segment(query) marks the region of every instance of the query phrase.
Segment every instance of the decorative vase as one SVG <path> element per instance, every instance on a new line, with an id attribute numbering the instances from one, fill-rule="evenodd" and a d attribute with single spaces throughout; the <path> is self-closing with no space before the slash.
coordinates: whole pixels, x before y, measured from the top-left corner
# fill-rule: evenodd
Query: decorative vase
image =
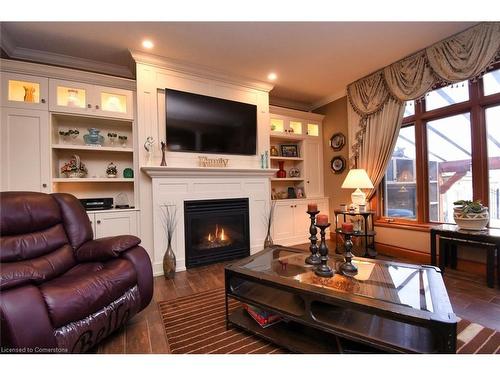
<path id="1" fill-rule="evenodd" d="M 34 87 L 30 86 L 23 86 L 24 90 L 25 90 L 24 101 L 24 102 L 28 102 L 32 103 L 35 101 L 34 96 L 35 91 L 36 91 Z"/>
<path id="2" fill-rule="evenodd" d="M 163 264 L 164 276 L 169 279 L 174 278 L 176 267 L 176 258 L 170 243 L 168 243 L 168 246 L 163 258 Z"/>
<path id="3" fill-rule="evenodd" d="M 280 178 L 286 178 L 286 171 L 284 169 L 284 161 L 280 161 L 278 162 L 279 166 L 279 169 L 276 174 L 277 177 Z"/>
<path id="4" fill-rule="evenodd" d="M 459 208 L 454 208 L 454 219 L 459 228 L 465 230 L 481 230 L 485 229 L 489 221 L 489 215 L 488 208 L 484 207 L 482 211 L 478 213 L 471 212 L 465 213 Z"/>
<path id="5" fill-rule="evenodd" d="M 100 130 L 96 128 L 89 128 L 88 131 L 90 133 L 83 136 L 85 144 L 93 146 L 102 146 L 104 142 L 104 138 L 103 136 L 99 134 Z"/>

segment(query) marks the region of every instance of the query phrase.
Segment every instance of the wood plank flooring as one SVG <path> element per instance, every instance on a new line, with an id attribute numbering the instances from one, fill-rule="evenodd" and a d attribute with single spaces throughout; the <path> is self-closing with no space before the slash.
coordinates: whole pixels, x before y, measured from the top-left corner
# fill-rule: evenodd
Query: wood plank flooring
<path id="1" fill-rule="evenodd" d="M 130 320 L 126 326 L 102 342 L 95 351 L 98 353 L 112 353 L 116 354 L 135 353 L 170 353 L 157 304 L 159 302 L 207 290 L 224 287 L 224 271 L 225 262 L 213 265 L 191 269 L 177 273 L 173 280 L 167 280 L 163 276 L 155 278 L 153 300 L 147 308 Z M 460 317 L 496 330 L 500 330 L 500 290 L 497 285 L 496 289 L 487 288 L 486 279 L 461 272 L 447 269 L 444 278 L 448 293 L 455 312 Z M 298 245 L 297 248 L 307 249 L 308 245 Z M 394 258 L 379 256 L 379 259 L 385 259 L 394 260 Z M 401 257 L 397 260 L 407 261 Z M 334 249 L 334 243 L 329 247 Z"/>

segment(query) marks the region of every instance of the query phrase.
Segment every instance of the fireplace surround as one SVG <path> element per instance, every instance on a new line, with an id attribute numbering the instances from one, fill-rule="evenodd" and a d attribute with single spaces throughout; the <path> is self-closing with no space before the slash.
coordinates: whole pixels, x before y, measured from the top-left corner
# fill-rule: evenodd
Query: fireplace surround
<path id="1" fill-rule="evenodd" d="M 186 262 L 186 268 L 189 268 L 221 261 L 236 259 L 250 255 L 249 201 L 247 197 L 238 199 L 219 199 L 184 201 L 184 219 Z"/>

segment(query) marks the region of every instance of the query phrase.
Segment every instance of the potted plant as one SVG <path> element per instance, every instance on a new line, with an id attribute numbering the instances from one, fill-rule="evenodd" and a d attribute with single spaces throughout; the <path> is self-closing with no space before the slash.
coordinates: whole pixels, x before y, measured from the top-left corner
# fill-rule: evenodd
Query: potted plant
<path id="1" fill-rule="evenodd" d="M 82 178 L 86 176 L 88 172 L 86 166 L 80 161 L 80 157 L 77 155 L 73 155 L 71 159 L 62 166 L 61 171 L 62 174 L 69 178 Z"/>
<path id="2" fill-rule="evenodd" d="M 471 230 L 484 230 L 489 221 L 489 217 L 488 208 L 482 205 L 481 201 L 464 200 L 460 200 L 453 203 L 455 205 L 454 210 L 454 219 L 456 223 L 460 229 Z"/>

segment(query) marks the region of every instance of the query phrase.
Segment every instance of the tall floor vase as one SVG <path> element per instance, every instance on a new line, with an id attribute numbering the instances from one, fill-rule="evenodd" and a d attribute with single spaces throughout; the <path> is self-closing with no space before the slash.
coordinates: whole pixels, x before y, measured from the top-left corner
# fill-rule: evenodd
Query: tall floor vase
<path id="1" fill-rule="evenodd" d="M 171 244 L 169 243 L 166 251 L 163 258 L 163 266 L 164 274 L 165 278 L 170 279 L 174 278 L 175 274 L 176 266 L 176 259 L 175 254 L 172 249 Z"/>

